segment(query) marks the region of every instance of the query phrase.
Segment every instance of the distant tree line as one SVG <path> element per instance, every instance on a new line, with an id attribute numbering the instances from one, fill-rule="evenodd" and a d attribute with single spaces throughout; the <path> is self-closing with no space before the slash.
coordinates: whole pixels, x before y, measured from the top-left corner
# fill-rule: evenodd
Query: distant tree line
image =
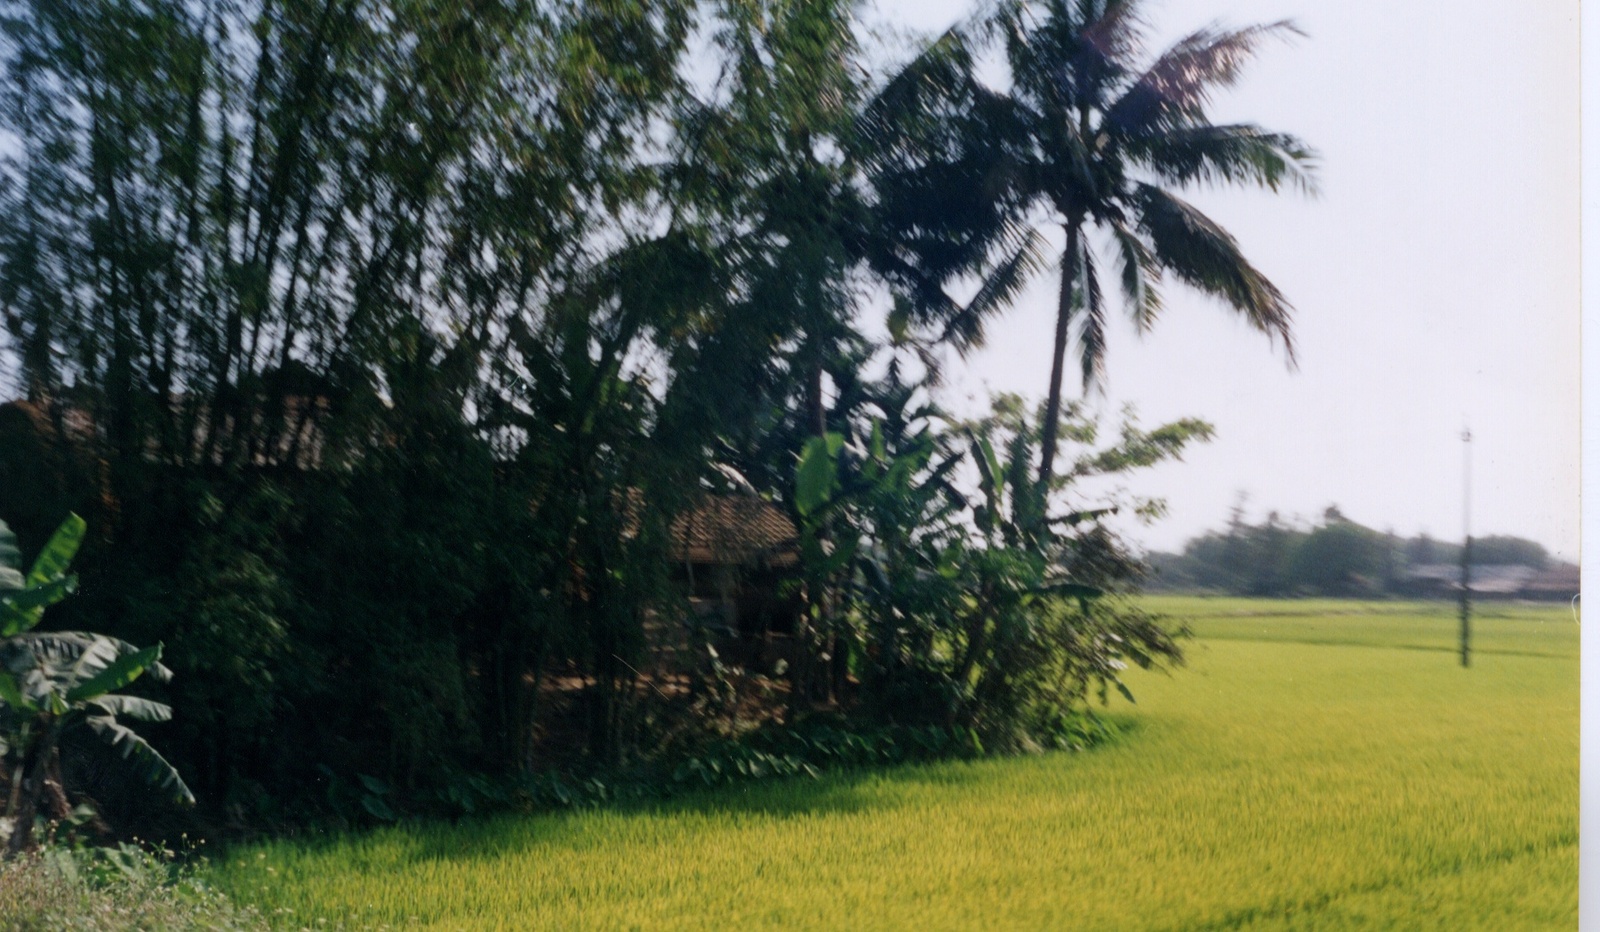
<path id="1" fill-rule="evenodd" d="M 1419 567 L 1458 566 L 1461 559 L 1462 544 L 1436 540 L 1423 533 L 1404 540 L 1391 532 L 1380 532 L 1347 519 L 1335 505 L 1325 510 L 1321 523 L 1310 527 L 1290 525 L 1273 511 L 1258 525 L 1244 521 L 1242 505 L 1235 507 L 1227 528 L 1190 539 L 1181 553 L 1152 553 L 1147 558 L 1153 569 L 1148 585 L 1158 589 L 1211 591 L 1256 596 L 1326 595 L 1331 596 L 1402 594 L 1415 590 L 1410 574 Z M 1496 535 L 1473 539 L 1472 561 L 1475 566 L 1512 565 L 1542 570 L 1552 563 L 1546 548 L 1536 542 L 1514 536 Z"/>

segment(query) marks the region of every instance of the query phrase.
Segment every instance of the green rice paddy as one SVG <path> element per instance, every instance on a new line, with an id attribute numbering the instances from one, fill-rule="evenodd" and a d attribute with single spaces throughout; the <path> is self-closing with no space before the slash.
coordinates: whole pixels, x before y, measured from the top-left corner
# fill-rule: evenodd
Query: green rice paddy
<path id="1" fill-rule="evenodd" d="M 1577 924 L 1579 629 L 1567 607 L 1485 606 L 1476 623 L 1473 665 L 1464 671 L 1456 658 L 1456 620 L 1450 605 L 1153 598 L 1156 609 L 1193 619 L 1189 666 L 1172 674 L 1138 674 L 1130 680 L 1138 705 L 1117 701 L 1110 713 L 1130 728 L 1117 742 L 1086 753 L 955 763 L 757 785 L 641 808 L 405 826 L 317 844 L 282 842 L 241 850 L 214 871 L 215 882 L 293 928 L 555 929 L 811 928 L 816 929 L 1573 929 Z"/>

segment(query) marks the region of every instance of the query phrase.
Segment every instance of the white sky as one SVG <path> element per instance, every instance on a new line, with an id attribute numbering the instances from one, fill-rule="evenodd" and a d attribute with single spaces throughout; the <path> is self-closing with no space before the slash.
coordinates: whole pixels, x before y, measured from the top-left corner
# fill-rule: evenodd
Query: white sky
<path id="1" fill-rule="evenodd" d="M 1218 439 L 1132 483 L 1133 492 L 1167 498 L 1170 516 L 1133 534 L 1151 549 L 1176 549 L 1190 536 L 1222 525 L 1239 490 L 1247 491 L 1253 520 L 1270 509 L 1311 520 L 1335 502 L 1348 517 L 1382 530 L 1458 539 L 1462 529 L 1462 425 L 1474 433 L 1472 532 L 1531 536 L 1567 559 L 1577 559 L 1579 538 L 1579 394 L 1578 3 L 1569 0 L 1512 5 L 1434 0 L 1152 0 L 1146 8 L 1159 33 L 1157 46 L 1215 20 L 1231 26 L 1293 18 L 1310 37 L 1266 48 L 1238 87 L 1218 98 L 1213 118 L 1254 122 L 1303 137 L 1322 154 L 1320 198 L 1224 190 L 1190 197 L 1239 238 L 1247 256 L 1286 293 L 1297 309 L 1298 371 L 1287 370 L 1283 353 L 1216 304 L 1170 284 L 1165 316 L 1142 341 L 1124 319 L 1112 326 L 1105 411 L 1133 401 L 1146 427 L 1185 415 L 1215 423 Z M 1038 281 L 954 380 L 949 405 L 976 408 L 991 389 L 1042 397 L 1047 385 L 1055 282 Z M 940 30 L 972 8 L 965 0 L 877 0 L 881 20 L 916 30 Z"/>

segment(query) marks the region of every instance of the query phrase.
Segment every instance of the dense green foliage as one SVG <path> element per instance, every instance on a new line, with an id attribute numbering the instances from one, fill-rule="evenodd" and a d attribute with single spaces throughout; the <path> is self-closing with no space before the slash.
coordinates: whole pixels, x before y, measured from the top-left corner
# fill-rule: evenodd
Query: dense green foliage
<path id="1" fill-rule="evenodd" d="M 1565 607 L 1491 606 L 1477 622 L 1480 648 L 1470 673 L 1454 661 L 1454 620 L 1448 605 L 1391 602 L 1150 599 L 1147 609 L 1191 618 L 1197 639 L 1185 675 L 1137 674 L 1137 706 L 1115 703 L 1124 736 L 1089 753 L 937 764 L 751 786 L 667 803 L 556 815 L 417 824 L 332 839 L 277 842 L 234 852 L 213 879 L 238 899 L 288 911 L 297 925 L 324 919 L 442 929 L 527 927 L 684 929 L 733 926 L 782 928 L 1439 929 L 1572 929 L 1577 922 L 1579 628 Z"/>
<path id="2" fill-rule="evenodd" d="M 180 675 L 158 695 L 179 712 L 158 734 L 215 828 L 384 819 L 472 786 L 544 771 L 610 773 L 826 710 L 862 727 L 959 729 L 995 749 L 1073 743 L 1090 702 L 1120 684 L 1123 667 L 1177 661 L 1172 631 L 1126 600 L 1139 569 L 1101 520 L 1114 504 L 1079 501 L 1080 479 L 1152 466 L 1209 431 L 1190 420 L 1097 442 L 1093 420 L 1051 394 L 1043 418 L 1012 398 L 976 424 L 957 423 L 936 407 L 938 367 L 1017 293 L 1042 187 L 978 204 L 950 199 L 974 173 L 1014 176 L 1014 155 L 1051 150 L 1039 121 L 1063 101 L 1042 85 L 1057 61 L 1131 103 L 1073 97 L 1116 142 L 1061 202 L 1083 223 L 1136 225 L 1121 244 L 1146 322 L 1161 271 L 1231 301 L 1259 324 L 1287 337 L 1286 306 L 1218 229 L 1198 224 L 1170 191 L 1215 179 L 1268 185 L 1303 177 L 1306 154 L 1286 137 L 1209 126 L 1203 109 L 1258 33 L 1201 33 L 1141 75 L 1131 3 L 1007 4 L 981 25 L 930 44 L 892 74 L 863 55 L 856 3 L 755 0 L 691 3 L 392 0 L 18 2 L 6 6 L 1 128 L 16 144 L 0 167 L 0 383 L 23 400 L 0 407 L 0 513 L 32 553 L 69 508 L 86 516 L 82 593 L 48 622 L 153 645 Z M 759 502 L 795 527 L 791 566 L 767 593 L 789 618 L 755 635 L 784 644 L 782 662 L 744 662 L 697 606 L 683 519 L 728 497 Z M 1033 123 L 995 137 L 991 96 L 971 95 L 971 54 L 1010 23 L 1033 30 L 1007 106 Z M 182 825 L 86 763 L 77 786 L 123 827 L 137 816 L 154 832 Z M 1065 301 L 1099 326 L 1093 263 L 1069 248 L 1083 297 Z M 1052 457 L 1067 437 L 1079 464 L 1032 478 L 1028 462 Z M 1091 62 L 1093 22 L 1117 27 L 1099 66 Z M 1172 106 L 1130 111 L 1155 89 L 1175 92 Z M 1167 80 L 1178 60 L 1195 62 L 1197 82 Z"/>

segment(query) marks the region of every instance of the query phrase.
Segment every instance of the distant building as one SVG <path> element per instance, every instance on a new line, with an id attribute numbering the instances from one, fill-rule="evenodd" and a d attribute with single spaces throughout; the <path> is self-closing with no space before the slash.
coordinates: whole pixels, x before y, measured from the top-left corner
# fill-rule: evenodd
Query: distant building
<path id="1" fill-rule="evenodd" d="M 1579 594 L 1581 583 L 1581 572 L 1578 565 L 1564 563 L 1555 565 L 1539 573 L 1527 584 L 1519 595 L 1523 598 L 1533 599 L 1568 600 Z"/>
<path id="2" fill-rule="evenodd" d="M 1469 571 L 1469 587 L 1474 596 L 1482 598 L 1519 599 L 1569 599 L 1580 591 L 1578 567 L 1564 564 L 1544 570 L 1516 564 L 1473 564 Z M 1402 593 L 1425 598 L 1457 597 L 1461 589 L 1461 568 L 1459 564 L 1425 564 L 1411 566 L 1399 580 Z"/>
<path id="3" fill-rule="evenodd" d="M 798 589 L 799 537 L 794 521 L 781 509 L 753 494 L 708 494 L 674 520 L 671 529 L 671 555 L 675 575 L 686 585 L 690 610 L 699 624 L 714 634 L 720 650 L 736 663 L 764 667 L 787 655 L 802 603 Z"/>

